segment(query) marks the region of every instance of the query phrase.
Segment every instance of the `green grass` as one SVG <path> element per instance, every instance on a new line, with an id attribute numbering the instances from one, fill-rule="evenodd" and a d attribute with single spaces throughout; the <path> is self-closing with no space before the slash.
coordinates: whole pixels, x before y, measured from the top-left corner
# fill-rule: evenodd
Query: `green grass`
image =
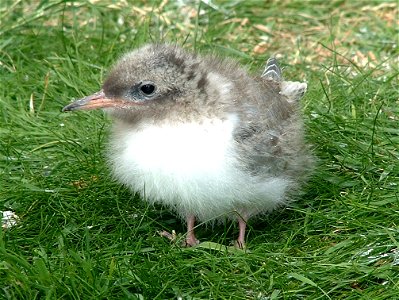
<path id="1" fill-rule="evenodd" d="M 216 1 L 211 6 L 194 4 L 178 7 L 174 1 L 152 1 L 131 1 L 127 4 L 113 4 L 109 1 L 2 1 L 0 9 L 0 210 L 13 210 L 20 218 L 18 226 L 0 231 L 0 299 L 387 299 L 399 299 L 399 187 L 398 6 L 396 1 Z M 103 155 L 110 123 L 101 112 L 64 114 L 59 110 L 73 99 L 98 90 L 108 68 L 121 54 L 146 42 L 161 40 L 175 42 L 187 48 L 234 57 L 255 72 L 261 72 L 266 57 L 276 54 L 285 68 L 285 77 L 292 80 L 308 80 L 309 90 L 302 102 L 309 140 L 314 146 L 319 165 L 302 198 L 292 206 L 250 222 L 248 241 L 249 252 L 196 248 L 182 248 L 157 235 L 159 229 L 184 233 L 184 227 L 178 219 L 164 208 L 150 206 L 111 180 Z M 198 230 L 200 240 L 228 245 L 238 231 L 233 224 L 211 227 L 201 226 Z"/>

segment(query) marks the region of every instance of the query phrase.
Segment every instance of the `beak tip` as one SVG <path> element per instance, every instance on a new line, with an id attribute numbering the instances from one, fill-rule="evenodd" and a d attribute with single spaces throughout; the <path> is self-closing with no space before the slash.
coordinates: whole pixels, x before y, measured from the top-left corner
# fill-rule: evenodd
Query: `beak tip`
<path id="1" fill-rule="evenodd" d="M 73 108 L 71 104 L 68 105 L 62 108 L 61 112 L 68 112 L 72 110 L 73 110 Z"/>
<path id="2" fill-rule="evenodd" d="M 105 95 L 102 89 L 101 91 L 77 100 L 69 104 L 62 108 L 61 112 L 67 112 L 77 110 L 88 110 L 105 107 L 104 104 L 105 101 L 111 101 Z"/>

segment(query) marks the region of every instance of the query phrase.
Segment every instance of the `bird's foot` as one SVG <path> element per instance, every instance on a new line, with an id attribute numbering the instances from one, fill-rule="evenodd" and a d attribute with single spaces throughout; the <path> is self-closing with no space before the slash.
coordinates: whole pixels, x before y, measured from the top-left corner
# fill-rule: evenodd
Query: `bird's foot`
<path id="1" fill-rule="evenodd" d="M 246 246 L 245 241 L 237 239 L 234 243 L 234 247 L 237 249 L 244 250 L 246 249 Z"/>
<path id="2" fill-rule="evenodd" d="M 186 219 L 187 223 L 187 233 L 186 238 L 184 243 L 183 241 L 183 246 L 187 247 L 191 247 L 195 246 L 199 244 L 199 240 L 197 240 L 194 232 L 195 222 L 195 216 L 191 214 L 192 215 L 188 215 Z"/>
<path id="3" fill-rule="evenodd" d="M 191 247 L 195 246 L 199 244 L 199 240 L 197 240 L 194 234 L 192 234 L 188 233 L 186 238 L 185 239 L 182 244 L 183 247 Z M 172 233 L 169 232 L 164 230 L 165 231 L 158 231 L 158 234 L 161 236 L 166 238 L 172 242 L 176 242 L 178 240 L 178 236 L 175 231 L 176 230 L 172 230 Z"/>
<path id="4" fill-rule="evenodd" d="M 191 247 L 195 246 L 199 244 L 199 240 L 197 239 L 196 238 L 194 234 L 189 232 L 187 235 L 187 236 L 182 246 L 187 247 Z"/>
<path id="5" fill-rule="evenodd" d="M 175 242 L 177 238 L 177 235 L 174 229 L 173 231 L 172 229 L 172 233 L 170 233 L 164 230 L 165 231 L 158 231 L 158 233 L 159 235 L 168 239 L 172 242 Z"/>
<path id="6" fill-rule="evenodd" d="M 248 216 L 246 214 L 242 213 L 239 217 L 238 219 L 239 229 L 239 235 L 236 241 L 235 242 L 235 247 L 238 249 L 244 250 L 246 249 L 245 238 L 245 234 Z"/>

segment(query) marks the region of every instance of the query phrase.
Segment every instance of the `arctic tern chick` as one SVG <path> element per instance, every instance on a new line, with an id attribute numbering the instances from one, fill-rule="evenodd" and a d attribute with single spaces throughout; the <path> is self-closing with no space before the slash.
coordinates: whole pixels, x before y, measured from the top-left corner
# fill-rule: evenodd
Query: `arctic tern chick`
<path id="1" fill-rule="evenodd" d="M 186 245 L 193 246 L 198 243 L 194 233 L 195 221 L 205 222 L 229 218 L 238 221 L 240 231 L 235 246 L 245 248 L 245 232 L 248 219 L 289 203 L 306 180 L 313 166 L 313 158 L 303 135 L 303 123 L 298 102 L 307 89 L 306 83 L 284 81 L 277 60 L 270 58 L 261 76 L 252 76 L 234 61 L 213 56 L 203 56 L 184 50 L 176 45 L 160 44 L 146 45 L 123 56 L 112 69 L 99 92 L 74 102 L 64 107 L 63 111 L 104 109 L 114 120 L 108 153 L 108 159 L 116 179 L 151 203 L 159 203 L 170 208 L 187 222 Z"/>

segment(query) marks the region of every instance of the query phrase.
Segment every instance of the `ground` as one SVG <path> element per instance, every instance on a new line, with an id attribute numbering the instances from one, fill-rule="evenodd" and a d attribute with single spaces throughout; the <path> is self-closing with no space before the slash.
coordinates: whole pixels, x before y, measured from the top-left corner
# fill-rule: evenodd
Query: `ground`
<path id="1" fill-rule="evenodd" d="M 0 211 L 18 215 L 17 223 L 5 222 L 0 235 L 0 297 L 6 299 L 366 299 L 394 299 L 399 297 L 399 192 L 398 7 L 397 1 L 122 1 L 4 1 L 0 5 Z M 301 101 L 309 140 L 318 159 L 318 168 L 296 204 L 249 223 L 248 251 L 238 251 L 228 247 L 238 229 L 232 224 L 199 227 L 197 233 L 203 244 L 196 248 L 180 248 L 184 225 L 165 208 L 149 206 L 110 178 L 103 154 L 110 121 L 100 112 L 62 114 L 60 109 L 73 99 L 97 91 L 110 65 L 126 51 L 150 41 L 166 41 L 182 45 L 186 48 L 235 58 L 254 72 L 261 72 L 266 59 L 271 56 L 279 58 L 288 79 L 308 81 L 309 91 Z M 158 231 L 177 231 L 175 244 L 160 236 Z"/>

